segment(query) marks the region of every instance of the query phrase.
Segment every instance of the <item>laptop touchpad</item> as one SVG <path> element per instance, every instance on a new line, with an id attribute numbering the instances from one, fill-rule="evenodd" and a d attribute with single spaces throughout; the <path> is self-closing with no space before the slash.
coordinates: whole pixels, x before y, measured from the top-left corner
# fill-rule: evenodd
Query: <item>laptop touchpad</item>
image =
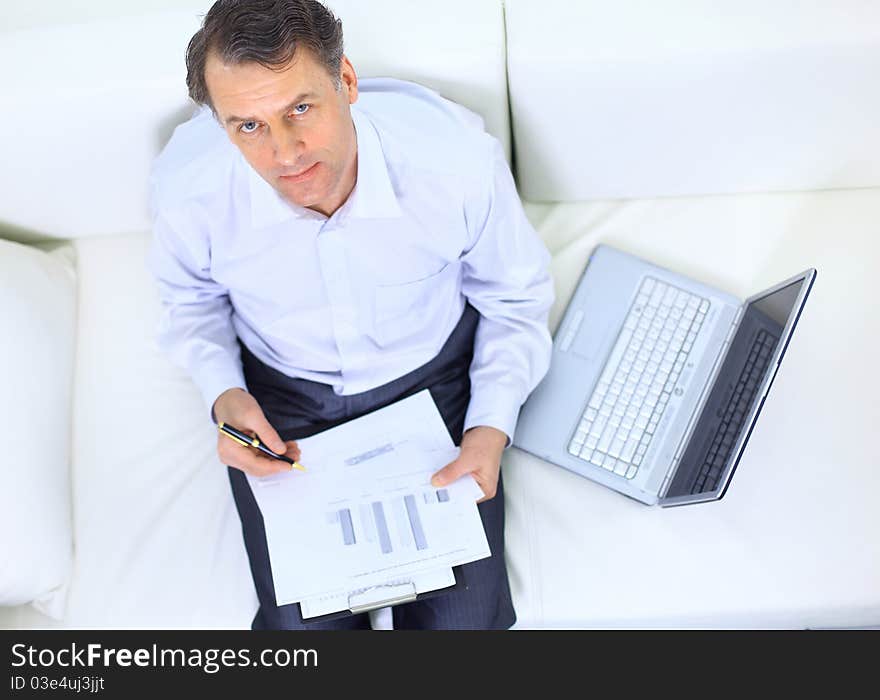
<path id="1" fill-rule="evenodd" d="M 575 354 L 584 359 L 591 361 L 601 359 L 603 350 L 607 345 L 608 338 L 614 328 L 613 324 L 607 323 L 602 326 L 598 326 L 594 324 L 584 324 L 579 330 L 572 344 L 571 349 Z"/>

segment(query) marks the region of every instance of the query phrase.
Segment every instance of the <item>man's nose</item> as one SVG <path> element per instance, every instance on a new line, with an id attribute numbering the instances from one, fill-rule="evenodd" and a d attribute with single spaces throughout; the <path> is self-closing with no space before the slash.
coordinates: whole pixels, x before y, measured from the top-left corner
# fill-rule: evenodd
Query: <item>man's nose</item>
<path id="1" fill-rule="evenodd" d="M 296 130 L 288 128 L 283 130 L 275 138 L 274 144 L 275 158 L 278 163 L 285 165 L 294 165 L 300 162 L 302 157 L 306 150 L 305 142 L 297 135 Z"/>

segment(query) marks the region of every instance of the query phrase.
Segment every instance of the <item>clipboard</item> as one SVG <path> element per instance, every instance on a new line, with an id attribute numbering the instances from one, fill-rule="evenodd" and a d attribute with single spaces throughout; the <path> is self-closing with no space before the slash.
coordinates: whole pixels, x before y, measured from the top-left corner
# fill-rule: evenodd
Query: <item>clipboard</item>
<path id="1" fill-rule="evenodd" d="M 441 596 L 457 590 L 467 590 L 466 576 L 463 571 L 463 565 L 452 566 L 455 583 L 449 586 L 419 593 L 415 592 L 415 584 L 411 582 L 391 585 L 381 584 L 362 590 L 353 592 L 349 596 L 349 609 L 334 612 L 307 618 L 302 618 L 302 610 L 300 606 L 300 617 L 304 625 L 320 622 L 341 619 L 372 610 Z"/>

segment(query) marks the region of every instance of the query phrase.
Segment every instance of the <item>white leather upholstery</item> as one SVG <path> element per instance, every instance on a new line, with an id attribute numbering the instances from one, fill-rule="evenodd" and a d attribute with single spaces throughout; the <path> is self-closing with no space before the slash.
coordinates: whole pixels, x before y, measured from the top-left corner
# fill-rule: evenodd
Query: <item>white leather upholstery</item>
<path id="1" fill-rule="evenodd" d="M 505 1 L 516 165 L 527 214 L 552 253 L 557 296 L 549 324 L 554 331 L 591 249 L 603 241 L 744 297 L 808 267 L 818 268 L 818 278 L 727 495 L 717 503 L 666 510 L 639 504 L 512 447 L 505 453 L 506 551 L 519 628 L 629 626 L 860 626 L 880 623 L 880 552 L 874 496 L 880 483 L 872 438 L 880 418 L 874 358 L 880 322 L 872 307 L 880 200 L 880 186 L 877 91 L 862 88 L 876 64 L 876 11 L 868 4 L 800 4 L 796 14 L 779 3 L 731 3 L 721 26 L 693 2 L 609 4 Z M 34 439 L 63 435 L 65 414 L 71 421 L 75 563 L 65 611 L 60 621 L 41 615 L 30 606 L 0 607 L 0 626 L 248 627 L 257 606 L 231 493 L 197 389 L 154 346 L 157 296 L 144 265 L 149 232 L 145 200 L 148 163 L 187 111 L 183 81 L 183 46 L 198 23 L 193 11 L 37 30 L 2 37 L 0 57 L 8 57 L 38 42 L 70 57 L 48 71 L 37 55 L 31 69 L 6 73 L 0 100 L 46 140 L 2 132 L 0 221 L 75 240 L 77 313 L 51 290 L 40 297 L 63 324 L 76 319 L 76 339 L 54 341 L 57 375 L 40 377 L 49 422 Z M 386 74 L 425 83 L 485 116 L 488 129 L 509 144 L 501 2 L 460 0 L 437 7 L 395 0 L 333 2 L 344 19 L 350 57 L 362 75 Z M 782 88 L 761 114 L 720 110 L 727 87 L 755 99 L 773 86 Z M 682 127 L 690 113 L 702 124 L 741 125 L 737 140 L 718 140 L 710 129 Z M 73 411 L 56 378 L 74 372 Z M 99 48 L 114 46 L 123 63 L 106 63 Z M 30 278 L 8 282 L 18 291 L 38 282 Z M 0 367 L 0 383 L 21 380 Z M 713 190 L 728 195 L 667 197 Z M 800 80 L 801 67 L 811 67 L 814 82 Z M 0 241 L 0 270 L 11 259 Z M 63 121 L 48 107 L 64 104 Z M 747 194 L 765 188 L 799 191 Z M 110 26 L 128 39 L 113 40 Z"/>
<path id="2" fill-rule="evenodd" d="M 872 310 L 877 281 L 873 267 L 855 261 L 880 259 L 877 223 L 880 218 L 880 188 L 844 191 L 660 199 L 635 201 L 527 205 L 527 213 L 552 251 L 557 297 L 550 319 L 554 331 L 593 247 L 602 241 L 745 298 L 814 265 L 817 279 L 726 496 L 719 502 L 670 509 L 650 508 L 512 447 L 504 462 L 509 567 L 520 627 L 555 627 L 837 627 L 880 623 L 880 542 L 871 534 L 877 530 L 876 492 L 880 482 L 873 439 L 880 417 L 875 361 L 880 333 L 880 316 Z"/>
<path id="3" fill-rule="evenodd" d="M 200 8 L 26 30 L 3 35 L 0 45 L 0 65 L 17 67 L 4 72 L 0 104 L 4 111 L 28 118 L 0 132 L 0 179 L 5 187 L 0 202 L 0 221 L 61 238 L 148 231 L 146 172 L 174 129 L 193 112 L 186 95 L 184 55 L 187 42 L 200 25 L 199 17 L 212 3 L 206 2 Z M 424 84 L 484 116 L 487 130 L 499 138 L 509 154 L 510 144 L 502 9 L 496 0 L 452 0 L 440 11 L 430 10 L 430 22 L 425 22 L 421 5 L 394 0 L 336 0 L 330 5 L 343 21 L 346 52 L 360 76 L 390 75 Z M 44 206 L 49 195 L 53 206 Z"/>
<path id="4" fill-rule="evenodd" d="M 133 627 L 248 627 L 257 601 L 225 469 L 216 456 L 216 432 L 189 377 L 168 362 L 154 341 L 159 305 L 154 283 L 144 264 L 149 234 L 109 236 L 75 240 L 80 278 L 76 396 L 74 402 L 76 440 L 73 452 L 73 476 L 76 489 L 75 526 L 77 569 L 69 595 L 68 624 Z"/>
<path id="5" fill-rule="evenodd" d="M 689 0 L 607 2 L 603 0 L 507 0 L 508 68 L 519 186 L 523 197 L 532 201 L 561 201 L 880 186 L 880 94 L 875 85 L 880 69 L 880 4 L 857 1 L 792 3 L 751 0 L 706 3 Z"/>
<path id="6" fill-rule="evenodd" d="M 3 446 L 0 473 L 0 606 L 35 602 L 39 608 L 51 614 L 63 614 L 64 592 L 71 573 L 72 549 L 70 468 L 71 408 L 75 338 L 76 295 L 71 246 L 66 244 L 51 253 L 0 239 L 0 370 L 0 442 Z"/>

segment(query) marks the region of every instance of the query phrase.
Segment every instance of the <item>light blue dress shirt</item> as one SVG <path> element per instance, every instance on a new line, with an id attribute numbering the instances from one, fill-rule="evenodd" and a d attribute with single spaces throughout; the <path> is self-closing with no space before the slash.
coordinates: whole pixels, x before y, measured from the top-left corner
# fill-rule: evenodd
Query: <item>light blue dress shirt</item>
<path id="1" fill-rule="evenodd" d="M 338 395 L 358 394 L 396 379 L 435 358 L 469 302 L 481 313 L 470 370 L 471 397 L 463 429 L 485 424 L 501 430 L 512 440 L 520 406 L 548 370 L 551 345 L 546 319 L 554 297 L 547 250 L 525 216 L 500 142 L 484 131 L 482 118 L 427 88 L 406 81 L 380 78 L 359 80 L 359 100 L 350 107 L 356 132 L 358 165 L 355 189 L 331 217 L 287 202 L 251 168 L 206 107 L 177 129 L 153 166 L 150 181 L 154 233 L 147 265 L 157 281 L 163 309 L 156 340 L 174 363 L 189 372 L 209 407 L 225 389 L 245 386 L 237 335 L 261 361 L 287 375 L 330 384 Z"/>

